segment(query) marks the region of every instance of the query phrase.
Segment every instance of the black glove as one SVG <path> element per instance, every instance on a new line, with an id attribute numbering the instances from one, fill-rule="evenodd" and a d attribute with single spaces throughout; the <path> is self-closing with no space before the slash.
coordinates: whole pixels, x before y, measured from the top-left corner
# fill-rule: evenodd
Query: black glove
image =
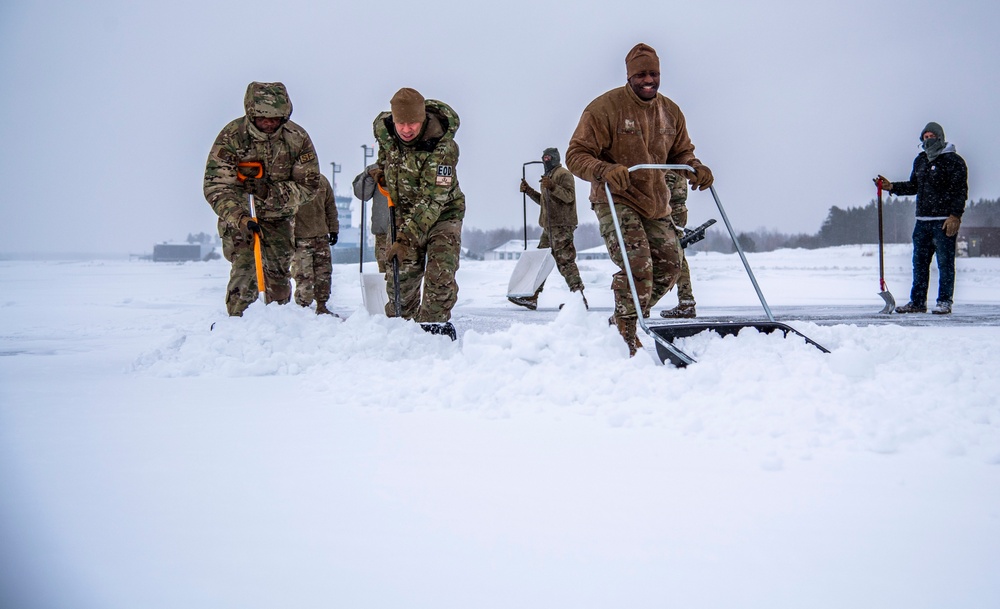
<path id="1" fill-rule="evenodd" d="M 333 232 L 329 233 L 329 245 L 332 246 L 336 245 L 338 241 L 338 233 L 336 232 Z"/>
<path id="2" fill-rule="evenodd" d="M 243 187 L 246 193 L 255 195 L 253 196 L 260 199 L 267 199 L 269 195 L 269 184 L 265 178 L 246 178 L 243 183 Z"/>

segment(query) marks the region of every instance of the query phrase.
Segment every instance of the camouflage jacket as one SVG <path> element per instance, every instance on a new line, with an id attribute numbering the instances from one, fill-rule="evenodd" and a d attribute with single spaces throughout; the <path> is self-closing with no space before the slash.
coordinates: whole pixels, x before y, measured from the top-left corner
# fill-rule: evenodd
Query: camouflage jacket
<path id="1" fill-rule="evenodd" d="M 541 193 L 530 188 L 526 193 L 529 198 L 540 205 L 539 226 L 544 228 L 553 227 L 575 227 L 579 224 L 576 208 L 575 179 L 569 171 L 559 165 L 548 175 L 555 185 L 551 190 L 542 188 Z"/>
<path id="2" fill-rule="evenodd" d="M 574 175 L 592 183 L 590 198 L 592 205 L 607 204 L 602 176 L 607 169 L 616 164 L 628 167 L 640 164 L 685 164 L 694 168 L 702 164 L 694 155 L 695 148 L 688 135 L 685 119 L 677 104 L 660 94 L 650 101 L 641 100 L 629 86 L 625 85 L 602 94 L 586 107 L 566 151 L 566 166 Z M 652 220 L 670 216 L 669 194 L 662 170 L 644 170 L 630 174 L 631 186 L 615 198 L 617 202 L 625 204 Z"/>
<path id="3" fill-rule="evenodd" d="M 338 213 L 332 188 L 327 178 L 320 175 L 320 185 L 315 194 L 310 200 L 299 208 L 295 216 L 294 234 L 295 238 L 308 238 L 325 237 L 331 233 L 339 233 L 339 226 Z"/>
<path id="4" fill-rule="evenodd" d="M 453 138 L 459 127 L 459 118 L 452 108 L 440 101 L 429 99 L 425 101 L 426 119 L 423 130 L 413 142 L 404 142 L 397 136 L 390 112 L 382 112 L 376 118 L 373 125 L 374 134 L 379 147 L 377 164 L 382 168 L 387 188 L 395 208 L 397 233 L 405 236 L 412 243 L 423 246 L 431 229 L 438 221 L 463 220 L 465 212 L 465 197 L 460 189 L 456 169 L 460 150 Z"/>
<path id="5" fill-rule="evenodd" d="M 258 218 L 291 218 L 300 206 L 310 200 L 319 184 L 320 175 L 318 161 L 312 141 L 304 129 L 288 119 L 291 113 L 291 105 L 281 83 L 250 83 L 244 103 L 247 115 L 232 121 L 223 128 L 212 147 L 207 162 L 203 185 L 205 198 L 218 216 L 233 225 L 250 212 L 247 196 L 237 176 L 237 164 L 244 162 L 259 162 L 263 164 L 264 178 L 269 181 L 270 193 L 266 199 L 255 198 L 255 206 Z M 274 134 L 265 134 L 252 123 L 255 116 L 277 116 L 286 120 Z M 281 103 L 275 104 L 272 98 L 276 91 Z"/>

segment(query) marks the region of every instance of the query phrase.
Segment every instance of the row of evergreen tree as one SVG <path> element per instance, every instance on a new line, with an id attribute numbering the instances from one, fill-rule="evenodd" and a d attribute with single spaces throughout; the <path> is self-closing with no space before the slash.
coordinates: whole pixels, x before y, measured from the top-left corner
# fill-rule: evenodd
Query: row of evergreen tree
<path id="1" fill-rule="evenodd" d="M 785 248 L 815 249 L 825 247 L 878 242 L 878 210 L 876 201 L 872 200 L 866 206 L 843 208 L 832 206 L 818 232 L 814 234 L 787 234 L 764 228 L 738 233 L 737 237 L 744 250 L 750 252 L 762 252 Z M 885 243 L 910 243 L 915 217 L 915 200 L 909 197 L 899 198 L 891 197 L 883 201 L 883 238 Z M 504 228 L 485 230 L 467 227 L 463 232 L 463 246 L 472 258 L 482 258 L 484 253 L 511 240 L 524 240 L 524 228 Z M 963 227 L 1000 227 L 1000 200 L 981 199 L 967 204 L 963 219 Z M 705 240 L 691 246 L 691 251 L 712 251 L 732 253 L 735 249 L 725 227 L 720 221 L 709 229 Z M 573 238 L 578 251 L 602 245 L 603 241 L 596 223 L 585 223 L 578 227 Z M 538 239 L 542 230 L 536 226 L 528 226 L 526 239 Z"/>

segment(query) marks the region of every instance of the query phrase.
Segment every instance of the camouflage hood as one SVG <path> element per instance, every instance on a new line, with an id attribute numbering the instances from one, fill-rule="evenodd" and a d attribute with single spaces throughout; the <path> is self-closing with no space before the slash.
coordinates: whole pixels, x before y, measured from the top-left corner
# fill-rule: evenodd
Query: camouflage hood
<path id="1" fill-rule="evenodd" d="M 292 114 L 292 105 L 285 86 L 279 82 L 270 83 L 252 82 L 248 85 L 244 100 L 244 107 L 248 118 L 252 120 L 257 117 L 272 118 L 279 118 L 286 122 Z"/>
<path id="2" fill-rule="evenodd" d="M 456 133 L 460 125 L 460 121 L 456 112 L 448 105 L 440 101 L 431 99 L 427 99 L 425 103 L 428 114 L 432 116 L 436 115 L 441 120 L 441 124 L 444 132 L 442 138 L 454 139 Z"/>

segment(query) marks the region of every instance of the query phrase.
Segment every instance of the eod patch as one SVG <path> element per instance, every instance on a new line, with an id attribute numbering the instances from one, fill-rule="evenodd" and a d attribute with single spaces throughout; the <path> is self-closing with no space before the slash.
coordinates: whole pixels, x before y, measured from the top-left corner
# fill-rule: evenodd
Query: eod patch
<path id="1" fill-rule="evenodd" d="M 454 167 L 447 165 L 438 165 L 437 170 L 435 184 L 437 186 L 451 186 L 453 181 L 454 173 Z"/>

